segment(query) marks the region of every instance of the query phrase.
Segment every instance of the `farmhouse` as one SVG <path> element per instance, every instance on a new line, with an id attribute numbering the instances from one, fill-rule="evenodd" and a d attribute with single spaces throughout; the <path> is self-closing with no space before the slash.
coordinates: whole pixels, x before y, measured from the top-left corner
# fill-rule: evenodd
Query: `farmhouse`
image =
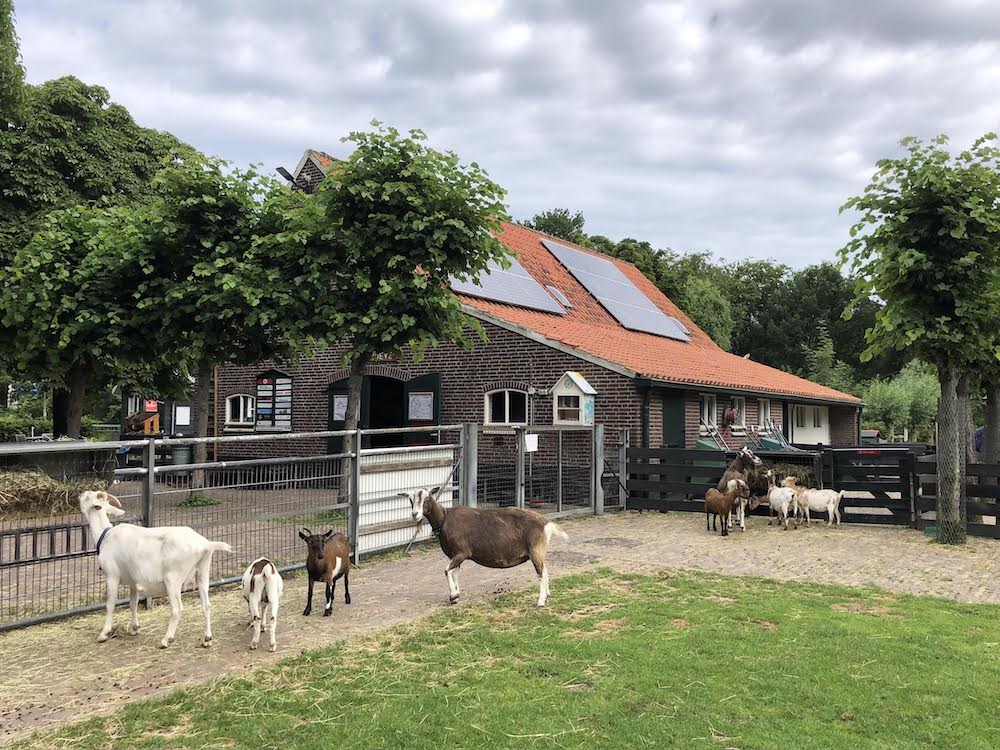
<path id="1" fill-rule="evenodd" d="M 860 399 L 722 350 L 632 265 L 519 225 L 505 222 L 497 236 L 516 259 L 510 269 L 494 267 L 475 284 L 455 282 L 452 290 L 460 296 L 466 313 L 482 325 L 489 339 L 469 351 L 444 342 L 415 363 L 407 351 L 400 359 L 383 359 L 370 365 L 363 384 L 362 426 L 368 428 L 419 426 L 465 422 L 506 426 L 603 424 L 612 429 L 629 428 L 633 445 L 651 446 L 742 445 L 750 434 L 777 434 L 796 444 L 858 444 Z M 225 366 L 217 372 L 214 424 L 219 433 L 341 429 L 345 421 L 348 370 L 340 359 L 349 342 L 345 342 L 294 363 L 263 362 L 255 366 Z M 310 191 L 337 161 L 320 152 L 307 151 L 291 178 L 295 186 Z"/>

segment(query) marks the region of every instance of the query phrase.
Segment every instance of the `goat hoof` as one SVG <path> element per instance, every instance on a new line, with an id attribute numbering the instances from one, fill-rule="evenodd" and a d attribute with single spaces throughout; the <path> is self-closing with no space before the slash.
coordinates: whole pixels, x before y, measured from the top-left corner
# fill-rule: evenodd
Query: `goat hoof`
<path id="1" fill-rule="evenodd" d="M 303 616 L 308 616 L 311 614 L 311 610 L 312 609 L 308 608 L 303 611 Z"/>
<path id="2" fill-rule="evenodd" d="M 345 604 L 351 604 L 351 599 L 349 595 L 345 597 Z"/>
<path id="3" fill-rule="evenodd" d="M 107 641 L 108 639 L 108 635 L 106 634 L 102 633 L 98 636 L 97 640 L 102 643 Z"/>
<path id="4" fill-rule="evenodd" d="M 253 641 L 250 645 L 250 650 L 256 650 L 257 648 L 257 643 L 253 643 Z"/>
<path id="5" fill-rule="evenodd" d="M 271 644 L 269 648 L 270 652 L 273 653 L 276 651 L 276 644 Z"/>
<path id="6" fill-rule="evenodd" d="M 324 612 L 324 617 L 328 617 L 332 615 L 332 609 L 326 609 Z"/>
<path id="7" fill-rule="evenodd" d="M 450 596 L 448 602 L 450 604 L 455 604 L 458 600 L 460 595 L 456 595 L 454 596 Z"/>
<path id="8" fill-rule="evenodd" d="M 160 642 L 160 649 L 164 649 L 168 648 L 171 642 L 168 638 L 163 638 Z"/>
<path id="9" fill-rule="evenodd" d="M 139 626 L 133 626 L 135 627 L 130 626 L 129 631 L 128 629 L 129 634 L 134 636 L 139 634 L 140 630 Z"/>
<path id="10" fill-rule="evenodd" d="M 203 640 L 202 645 L 203 648 L 211 648 L 211 647 L 213 643 L 212 638 L 207 638 Z"/>

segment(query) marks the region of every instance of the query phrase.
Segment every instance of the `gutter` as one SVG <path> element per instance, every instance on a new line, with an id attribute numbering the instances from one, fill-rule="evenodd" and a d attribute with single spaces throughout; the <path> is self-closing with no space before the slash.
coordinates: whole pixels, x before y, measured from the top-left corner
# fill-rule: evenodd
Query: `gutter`
<path id="1" fill-rule="evenodd" d="M 832 405 L 859 408 L 864 407 L 863 403 L 796 395 L 787 393 L 728 386 L 716 386 L 688 381 L 679 381 L 645 378 L 637 378 L 637 383 L 643 387 L 656 387 L 677 388 L 708 393 L 727 394 L 745 394 L 779 400 L 792 401 L 799 403 L 822 405 Z"/>

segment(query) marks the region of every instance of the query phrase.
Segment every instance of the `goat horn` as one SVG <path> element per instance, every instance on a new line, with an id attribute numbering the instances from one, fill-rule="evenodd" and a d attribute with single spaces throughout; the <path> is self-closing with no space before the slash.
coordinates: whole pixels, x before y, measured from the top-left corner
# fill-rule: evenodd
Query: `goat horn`
<path id="1" fill-rule="evenodd" d="M 109 502 L 114 505 L 120 509 L 124 509 L 123 508 L 121 501 L 115 496 L 109 493 L 105 493 Z"/>
<path id="2" fill-rule="evenodd" d="M 310 529 L 306 527 L 303 526 L 302 529 L 307 535 L 312 536 L 312 533 Z"/>

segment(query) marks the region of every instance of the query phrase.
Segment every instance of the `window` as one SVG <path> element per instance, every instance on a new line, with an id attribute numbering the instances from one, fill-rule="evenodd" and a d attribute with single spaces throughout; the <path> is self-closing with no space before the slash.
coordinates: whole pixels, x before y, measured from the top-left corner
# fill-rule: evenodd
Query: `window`
<path id="1" fill-rule="evenodd" d="M 582 422 L 581 398 L 579 395 L 557 395 L 556 412 L 556 423 L 574 423 L 578 424 Z"/>
<path id="2" fill-rule="evenodd" d="M 137 414 L 140 412 L 140 408 L 142 404 L 142 399 L 136 395 L 130 395 L 127 399 L 126 411 L 128 416 L 132 416 Z"/>
<path id="3" fill-rule="evenodd" d="M 507 424 L 522 425 L 527 424 L 527 393 L 523 391 L 505 389 L 489 392 L 486 396 L 486 424 Z"/>
<path id="4" fill-rule="evenodd" d="M 813 407 L 813 428 L 820 428 L 823 426 L 822 411 L 819 407 Z"/>
<path id="5" fill-rule="evenodd" d="M 745 428 L 746 422 L 746 402 L 745 397 L 733 397 L 732 402 L 732 408 L 734 412 L 734 419 L 733 426 L 737 428 Z"/>
<path id="6" fill-rule="evenodd" d="M 257 378 L 256 397 L 256 413 L 254 425 L 257 430 L 270 431 L 291 431 L 292 411 L 292 379 L 282 373 L 275 371 L 270 371 L 260 374 Z"/>
<path id="7" fill-rule="evenodd" d="M 704 424 L 713 426 L 716 422 L 716 395 L 701 394 L 700 417 L 700 421 Z"/>
<path id="8" fill-rule="evenodd" d="M 239 427 L 250 428 L 254 425 L 255 411 L 255 400 L 253 396 L 242 394 L 238 394 L 227 397 L 226 401 L 226 427 Z"/>
<path id="9" fill-rule="evenodd" d="M 770 419 L 770 401 L 767 399 L 758 399 L 758 427 L 763 428 L 768 428 Z"/>
<path id="10" fill-rule="evenodd" d="M 801 406 L 794 406 L 795 418 L 795 426 L 798 428 L 806 428 L 805 407 Z"/>

